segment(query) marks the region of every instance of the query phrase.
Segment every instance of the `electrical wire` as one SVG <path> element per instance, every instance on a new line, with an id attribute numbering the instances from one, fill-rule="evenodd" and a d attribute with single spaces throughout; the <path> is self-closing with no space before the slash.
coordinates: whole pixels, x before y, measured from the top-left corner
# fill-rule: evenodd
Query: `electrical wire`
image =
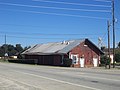
<path id="1" fill-rule="evenodd" d="M 56 39 L 56 40 L 75 40 L 75 39 L 83 39 L 83 38 L 71 38 L 71 37 L 65 37 L 65 38 L 41 38 L 39 37 L 38 39 L 37 37 L 28 37 L 28 36 L 16 36 L 16 35 L 6 35 L 6 37 L 8 37 L 8 38 L 14 38 L 14 39 L 17 39 L 17 38 L 23 38 L 23 39 L 27 39 L 28 40 L 28 39 L 37 39 L 40 40 L 41 39 L 41 40 L 55 40 Z M 97 37 L 89 37 L 90 39 L 96 39 Z M 0 35 L 0 37 L 4 37 L 4 35 Z M 86 39 L 84 38 L 84 39 Z M 88 38 L 88 37 L 87 37 Z"/>
<path id="2" fill-rule="evenodd" d="M 73 40 L 73 38 L 42 38 L 38 37 L 40 38 L 34 37 L 22 36 L 10 35 L 6 35 L 6 37 L 13 38 L 18 38 L 31 39 L 55 39 L 59 40 L 57 39 L 62 40 L 69 39 Z M 2 37 L 4 37 L 4 35 L 0 35 Z M 76 39 L 75 37 L 74 39 Z"/>
<path id="3" fill-rule="evenodd" d="M 111 3 L 111 0 L 94 0 L 92 1 L 104 2 Z"/>
<path id="4" fill-rule="evenodd" d="M 7 24 L 3 23 L 0 23 L 1 26 L 18 26 L 27 27 L 31 27 L 38 28 L 36 27 L 41 27 L 43 26 L 33 25 L 29 25 L 17 24 L 11 24 L 5 23 Z M 48 26 L 47 25 L 47 27 L 48 27 Z"/>
<path id="5" fill-rule="evenodd" d="M 19 36 L 11 35 L 7 35 L 7 37 L 12 37 L 10 38 L 14 37 L 12 38 L 18 38 L 31 39 L 61 39 L 59 40 L 64 39 L 66 38 L 41 38 L 29 37 L 23 36 L 25 37 L 21 36 L 23 37 Z"/>
<path id="6" fill-rule="evenodd" d="M 106 37 L 107 39 L 107 32 L 103 35 L 102 39 L 104 42 L 101 43 L 105 43 Z"/>
<path id="7" fill-rule="evenodd" d="M 53 15 L 69 16 L 76 17 L 78 17 L 90 18 L 95 19 L 101 19 L 108 20 L 108 18 L 97 17 L 85 16 L 76 15 L 66 14 L 61 14 L 55 13 L 43 12 L 31 11 L 23 10 L 19 10 L 5 9 L 11 11 L 16 11 L 28 13 L 44 14 Z M 8 37 L 21 38 L 36 39 L 66 39 L 64 38 L 41 38 L 27 37 L 23 37 L 25 36 L 21 37 L 13 35 L 8 35 Z M 87 4 L 77 4 L 76 2 L 76 5 L 81 5 L 85 6 L 86 5 L 86 6 L 101 7 L 110 7 L 112 6 L 103 5 L 99 5 Z M 30 7 L 41 7 L 50 8 L 48 7 L 42 6 L 38 6 L 26 5 L 28 6 L 20 4 L 15 4 L 17 5 L 14 4 L 14 6 L 16 6 L 19 5 L 17 6 L 21 5 L 19 6 Z M 53 35 L 51 36 L 56 35 L 62 35 L 60 36 L 65 35 L 74 35 L 72 36 L 77 35 L 83 35 L 81 34 L 39 34 L 42 35 L 47 35 L 45 36 L 49 35 Z M 110 2 L 112 1 L 104 0 L 95 0 L 93 1 L 106 2 Z M 63 10 L 72 9 L 70 8 L 60 8 Z M 70 3 L 68 3 L 72 5 L 73 4 L 75 5 L 75 3 Z M 54 8 L 58 8 L 56 7 L 50 7 L 51 9 Z M 85 35 L 91 35 L 89 34 L 82 34 Z M 105 10 L 103 10 L 109 12 L 111 11 Z M 93 35 L 98 35 L 96 34 L 90 34 Z M 13 3 L 7 3 L 9 4 L 13 4 Z M 87 9 L 83 9 L 81 10 L 86 10 Z M 61 4 L 64 3 L 63 1 Z M 33 0 L 36 1 L 38 0 Z M 78 11 L 78 9 L 76 10 Z M 95 10 L 94 12 L 96 12 Z M 32 33 L 31 35 L 33 35 Z M 80 10 L 82 9 L 79 9 Z"/>
<path id="8" fill-rule="evenodd" d="M 1 10 L 14 11 L 20 12 L 29 13 L 42 14 L 51 15 L 64 16 L 73 17 L 84 18 L 95 19 L 104 20 L 108 20 L 110 18 L 97 17 L 87 16 L 83 15 L 85 16 L 71 14 L 62 14 L 56 13 L 42 12 L 32 11 L 20 10 L 6 9 L 1 9 Z"/>
<path id="9" fill-rule="evenodd" d="M 99 12 L 106 13 L 104 12 L 109 13 L 112 11 L 106 10 L 95 10 L 91 9 L 93 10 L 85 9 L 80 9 L 76 8 L 78 9 L 72 8 L 65 8 L 55 7 L 41 6 L 27 5 L 20 4 L 8 3 L 0 3 L 0 4 L 5 5 L 17 6 L 22 7 L 27 7 L 38 8 L 42 8 L 53 9 L 66 10 L 78 11 L 91 12 Z"/>
<path id="10" fill-rule="evenodd" d="M 36 1 L 43 2 L 52 3 L 63 4 L 74 5 L 83 6 L 96 7 L 104 7 L 111 8 L 111 6 L 105 5 L 101 5 L 89 4 L 84 4 L 76 3 L 64 2 L 60 1 L 62 2 L 54 1 L 42 0 L 33 0 L 31 1 Z"/>
<path id="11" fill-rule="evenodd" d="M 17 34 L 21 35 L 25 35 L 23 36 L 28 35 L 32 36 L 30 35 L 34 36 L 32 35 L 39 36 L 76 36 L 85 35 L 83 36 L 88 35 L 94 36 L 92 35 L 96 36 L 97 35 L 102 35 L 104 33 L 96 33 L 92 34 L 88 33 L 90 34 L 86 33 L 80 33 L 82 34 L 78 33 L 70 33 L 72 34 L 68 33 L 70 34 L 64 34 L 66 33 L 62 34 L 58 33 L 60 34 L 57 33 L 53 33 L 49 34 L 45 33 L 30 33 L 16 32 L 7 32 L 3 31 L 5 32 L 1 31 L 0 32 L 0 33 L 5 34 L 12 34 L 19 35 Z M 22 29 L 21 31 L 23 31 Z"/>
<path id="12" fill-rule="evenodd" d="M 7 35 L 9 34 L 5 35 L 7 34 L 3 35 L 4 34 L 0 34 L 1 37 L 4 37 L 6 35 L 7 36 L 6 37 L 13 38 L 18 38 L 31 39 L 66 39 L 64 38 L 43 38 L 33 37 L 23 36 L 11 35 Z"/>

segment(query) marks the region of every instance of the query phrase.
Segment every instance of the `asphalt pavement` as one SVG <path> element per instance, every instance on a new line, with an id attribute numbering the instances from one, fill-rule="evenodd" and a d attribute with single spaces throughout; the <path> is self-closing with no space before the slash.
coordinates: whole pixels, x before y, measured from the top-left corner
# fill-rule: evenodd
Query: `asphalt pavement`
<path id="1" fill-rule="evenodd" d="M 9 63 L 1 63 L 0 61 L 0 90 L 120 90 L 120 69 L 112 69 L 96 68 L 79 68 L 61 67 L 48 66 L 34 65 L 19 64 Z"/>

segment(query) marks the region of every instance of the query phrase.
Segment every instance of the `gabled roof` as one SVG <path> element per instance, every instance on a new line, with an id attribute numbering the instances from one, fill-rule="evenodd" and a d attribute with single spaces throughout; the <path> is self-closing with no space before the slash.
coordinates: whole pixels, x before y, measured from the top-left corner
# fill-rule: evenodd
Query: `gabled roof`
<path id="1" fill-rule="evenodd" d="M 87 42 L 91 43 L 94 47 L 95 48 L 101 53 L 99 54 L 102 54 L 103 56 L 104 52 L 100 49 L 93 43 L 88 39 L 86 39 L 86 43 Z"/>
<path id="2" fill-rule="evenodd" d="M 59 51 L 58 53 L 67 53 L 75 47 L 81 43 L 85 41 L 85 39 L 81 39 L 83 40 L 77 40 L 69 41 L 69 45 L 68 45 Z"/>
<path id="3" fill-rule="evenodd" d="M 22 54 L 32 54 L 39 55 L 43 55 L 46 54 L 44 55 L 49 54 L 58 54 L 67 53 L 71 50 L 76 46 L 80 44 L 82 42 L 86 40 L 84 39 L 81 39 L 77 40 L 71 40 L 62 42 L 58 42 L 43 44 L 38 44 L 23 52 Z"/>
<path id="4" fill-rule="evenodd" d="M 77 40 L 72 40 L 61 42 L 48 43 L 44 44 L 38 44 L 23 52 L 22 54 L 33 55 L 44 55 L 59 54 L 66 54 L 67 53 L 75 47 L 81 43 L 85 41 L 89 41 L 102 55 L 104 53 L 94 44 L 89 40 L 87 39 L 79 39 Z"/>

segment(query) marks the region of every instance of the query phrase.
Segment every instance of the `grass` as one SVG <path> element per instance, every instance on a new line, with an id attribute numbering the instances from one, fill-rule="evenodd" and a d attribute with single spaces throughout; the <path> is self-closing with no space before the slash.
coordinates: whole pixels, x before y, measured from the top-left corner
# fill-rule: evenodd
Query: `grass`
<path id="1" fill-rule="evenodd" d="M 8 61 L 4 59 L 0 59 L 0 62 L 8 62 Z"/>

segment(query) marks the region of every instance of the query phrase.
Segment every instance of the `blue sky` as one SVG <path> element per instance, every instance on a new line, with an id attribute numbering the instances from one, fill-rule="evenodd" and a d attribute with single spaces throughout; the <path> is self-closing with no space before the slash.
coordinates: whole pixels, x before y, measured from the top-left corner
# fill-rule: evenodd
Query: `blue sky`
<path id="1" fill-rule="evenodd" d="M 54 42 L 75 39 L 88 38 L 92 41 L 97 45 L 98 43 L 98 37 L 101 37 L 103 41 L 103 45 L 107 45 L 107 20 L 110 20 L 111 24 L 112 22 L 111 3 L 110 1 L 112 0 L 0 0 L 0 45 L 4 44 L 4 40 L 5 34 L 7 37 L 7 43 L 10 44 L 17 44 L 19 43 L 23 45 L 23 46 L 27 46 L 41 43 Z M 115 16 L 117 19 L 117 23 L 115 24 L 116 40 L 116 45 L 120 40 L 120 0 L 115 0 Z M 111 47 L 112 45 L 112 26 L 110 29 L 111 43 Z"/>

